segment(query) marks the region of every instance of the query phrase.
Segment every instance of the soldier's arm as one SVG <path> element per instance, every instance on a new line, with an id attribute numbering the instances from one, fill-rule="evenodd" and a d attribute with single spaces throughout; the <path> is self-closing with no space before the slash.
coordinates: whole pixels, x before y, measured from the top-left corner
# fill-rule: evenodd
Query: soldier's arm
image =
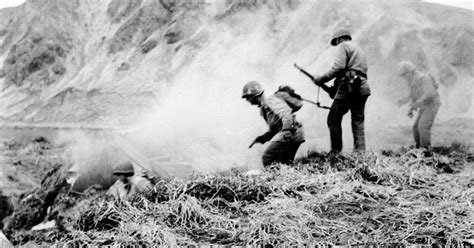
<path id="1" fill-rule="evenodd" d="M 411 97 L 409 95 L 397 101 L 397 105 L 400 106 L 407 104 L 405 103 L 410 103 L 411 101 L 410 102 Z"/>
<path id="2" fill-rule="evenodd" d="M 270 127 L 269 130 L 259 137 L 262 137 L 263 140 L 261 140 L 262 142 L 263 143 L 268 141 L 272 139 L 279 131 L 280 130 Z"/>
<path id="3" fill-rule="evenodd" d="M 422 106 L 426 101 L 435 96 L 436 92 L 436 90 L 432 82 L 431 83 L 431 78 L 427 76 L 423 76 L 418 83 L 421 84 L 422 95 L 415 101 L 411 104 L 412 109 L 413 108 L 418 108 Z"/>
<path id="4" fill-rule="evenodd" d="M 278 122 L 275 120 L 271 118 L 273 114 L 269 114 L 272 110 L 268 108 L 269 107 L 265 105 L 263 108 L 266 110 L 261 109 L 261 113 L 264 118 L 266 121 L 269 128 L 265 133 L 257 137 L 252 143 L 249 147 L 250 148 L 256 143 L 265 143 L 273 138 L 279 131 Z"/>
<path id="5" fill-rule="evenodd" d="M 119 180 L 117 180 L 108 190 L 106 193 L 107 195 L 111 195 L 112 196 L 116 199 L 127 200 L 127 195 L 128 193 L 123 182 Z"/>
<path id="6" fill-rule="evenodd" d="M 268 106 L 274 114 L 278 116 L 274 122 L 272 126 L 279 129 L 279 124 L 277 119 L 281 120 L 281 130 L 291 130 L 294 121 L 291 108 L 286 104 L 283 100 L 276 97 L 269 98 L 268 105 Z"/>
<path id="7" fill-rule="evenodd" d="M 150 190 L 154 187 L 153 186 L 149 179 L 141 177 L 137 179 L 134 185 L 138 193 L 139 192 L 145 192 Z"/>
<path id="8" fill-rule="evenodd" d="M 340 43 L 336 48 L 335 58 L 332 66 L 329 71 L 322 75 L 323 76 L 315 77 L 319 82 L 324 83 L 328 82 L 334 78 L 342 71 L 346 68 L 347 55 L 346 48 L 344 43 Z"/>
<path id="9" fill-rule="evenodd" d="M 266 103 L 266 107 L 269 108 L 270 113 L 267 117 L 267 123 L 269 127 L 268 131 L 258 137 L 250 146 L 252 147 L 254 143 L 264 143 L 270 140 L 278 133 L 283 130 L 291 131 L 293 124 L 293 118 L 291 109 L 283 100 L 278 98 L 274 96 L 272 96 L 267 99 Z"/>

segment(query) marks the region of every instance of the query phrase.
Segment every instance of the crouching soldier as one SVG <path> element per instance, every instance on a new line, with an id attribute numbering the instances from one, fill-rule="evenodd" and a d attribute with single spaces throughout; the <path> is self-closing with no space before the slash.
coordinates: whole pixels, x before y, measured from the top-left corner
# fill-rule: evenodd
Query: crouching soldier
<path id="1" fill-rule="evenodd" d="M 128 161 L 117 165 L 113 167 L 113 173 L 118 179 L 115 184 L 110 187 L 107 194 L 112 195 L 117 199 L 127 200 L 139 193 L 150 191 L 153 187 L 152 181 L 148 177 L 144 176 L 135 175 L 133 166 L 131 162 Z"/>
<path id="2" fill-rule="evenodd" d="M 438 87 L 434 79 L 430 74 L 417 71 L 415 67 L 411 62 L 404 61 L 399 64 L 399 74 L 407 80 L 409 88 L 409 97 L 399 102 L 409 101 L 409 110 L 408 115 L 411 119 L 413 116 L 413 111 L 419 111 L 413 127 L 413 132 L 416 148 L 425 147 L 431 147 L 431 128 L 434 122 L 436 115 L 441 104 L 440 97 L 437 91 Z"/>
<path id="3" fill-rule="evenodd" d="M 264 144 L 268 141 L 272 140 L 270 144 L 265 151 L 262 158 L 263 165 L 268 166 L 274 162 L 287 163 L 291 163 L 292 162 L 299 147 L 304 141 L 304 135 L 302 125 L 296 121 L 291 108 L 283 99 L 276 96 L 277 95 L 264 96 L 264 91 L 259 83 L 255 81 L 249 81 L 243 88 L 242 98 L 246 100 L 252 105 L 257 105 L 260 109 L 260 113 L 269 126 L 268 131 L 256 138 L 249 147 L 250 148 L 256 143 Z"/>

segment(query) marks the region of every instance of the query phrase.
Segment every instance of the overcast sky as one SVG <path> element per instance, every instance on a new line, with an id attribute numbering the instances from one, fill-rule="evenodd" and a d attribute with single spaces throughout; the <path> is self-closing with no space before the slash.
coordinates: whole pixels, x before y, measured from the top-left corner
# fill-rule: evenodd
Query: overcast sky
<path id="1" fill-rule="evenodd" d="M 424 2 L 430 2 L 448 5 L 458 7 L 467 9 L 474 10 L 474 0 L 427 0 Z"/>
<path id="2" fill-rule="evenodd" d="M 19 5 L 25 2 L 25 0 L 0 0 L 0 8 L 10 7 Z"/>
<path id="3" fill-rule="evenodd" d="M 424 0 L 423 1 L 443 4 L 464 8 L 474 10 L 474 0 Z M 25 2 L 25 0 L 0 0 L 0 8 L 10 7 L 19 5 Z"/>

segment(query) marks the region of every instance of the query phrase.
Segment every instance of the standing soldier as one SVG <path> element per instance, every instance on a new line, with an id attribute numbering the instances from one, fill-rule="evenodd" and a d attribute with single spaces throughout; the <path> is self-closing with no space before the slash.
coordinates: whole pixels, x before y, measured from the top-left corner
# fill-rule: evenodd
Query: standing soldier
<path id="1" fill-rule="evenodd" d="M 242 98 L 246 100 L 252 105 L 257 105 L 260 109 L 260 113 L 269 126 L 269 130 L 262 135 L 258 136 L 249 147 L 250 148 L 256 143 L 264 144 L 268 141 L 272 140 L 272 141 L 265 151 L 262 158 L 263 165 L 267 166 L 275 162 L 288 163 L 292 162 L 299 147 L 304 141 L 304 135 L 302 125 L 296 121 L 291 108 L 283 99 L 274 95 L 268 96 L 264 96 L 264 91 L 259 83 L 255 81 L 249 81 L 243 88 Z"/>
<path id="2" fill-rule="evenodd" d="M 367 71 L 368 69 L 366 56 L 362 50 L 351 41 L 351 36 L 348 30 L 343 28 L 335 31 L 331 40 L 331 45 L 336 46 L 336 57 L 330 70 L 321 76 L 314 76 L 314 83 L 317 85 L 323 84 L 335 78 L 334 83 L 335 95 L 334 100 L 329 112 L 327 122 L 330 131 L 331 147 L 331 154 L 336 155 L 343 149 L 341 122 L 344 116 L 350 109 L 351 113 L 351 120 L 354 143 L 354 152 L 364 152 L 366 148 L 365 144 L 364 121 L 365 116 L 364 114 L 366 101 L 370 94 L 370 89 L 367 82 Z"/>
<path id="3" fill-rule="evenodd" d="M 407 61 L 404 61 L 399 64 L 399 75 L 407 80 L 410 92 L 407 100 L 411 100 L 409 104 L 409 110 L 408 115 L 411 119 L 413 116 L 413 111 L 419 111 L 413 127 L 413 132 L 416 148 L 424 147 L 426 148 L 431 146 L 431 128 L 434 122 L 436 115 L 441 104 L 439 95 L 437 91 L 438 87 L 432 75 L 418 71 L 417 71 L 412 63 Z"/>

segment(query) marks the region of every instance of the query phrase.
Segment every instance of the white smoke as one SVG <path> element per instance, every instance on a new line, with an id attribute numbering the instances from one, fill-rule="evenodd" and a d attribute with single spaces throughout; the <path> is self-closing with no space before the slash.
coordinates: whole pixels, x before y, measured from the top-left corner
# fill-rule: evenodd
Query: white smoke
<path id="1" fill-rule="evenodd" d="M 145 119 L 136 121 L 136 127 L 125 136 L 148 158 L 173 164 L 191 164 L 196 171 L 205 172 L 227 170 L 233 167 L 252 169 L 261 167 L 260 158 L 267 144 L 254 146 L 251 150 L 247 147 L 255 137 L 266 131 L 267 126 L 256 107 L 249 104 L 241 98 L 242 85 L 251 80 L 257 80 L 263 85 L 266 94 L 272 94 L 280 84 L 290 85 L 305 98 L 316 101 L 318 90 L 309 79 L 294 68 L 292 63 L 297 63 L 309 72 L 317 75 L 326 71 L 332 65 L 334 49 L 328 44 L 332 31 L 338 26 L 348 24 L 355 13 L 346 13 L 352 17 L 334 17 L 334 23 L 324 18 L 332 18 L 333 4 L 325 4 L 321 1 L 312 1 L 299 4 L 297 9 L 283 9 L 278 11 L 267 6 L 246 10 L 239 10 L 229 17 L 216 21 L 214 17 L 223 13 L 229 6 L 220 2 L 213 3 L 210 7 L 209 16 L 201 30 L 208 32 L 209 41 L 192 51 L 180 48 L 170 62 L 171 66 L 177 73 L 168 84 L 172 85 L 158 106 Z M 411 124 L 412 120 L 405 116 L 407 110 L 395 106 L 392 99 L 387 99 L 380 94 L 383 83 L 376 80 L 384 79 L 383 73 L 369 68 L 369 82 L 373 95 L 369 98 L 366 108 L 366 125 L 367 149 L 372 150 L 383 148 L 388 136 L 387 132 L 394 125 Z M 299 150 L 298 156 L 303 156 L 310 150 L 329 151 L 329 132 L 326 125 L 327 110 L 317 108 L 306 102 L 304 107 L 297 113 L 297 118 L 305 125 L 306 141 Z M 350 112 L 343 120 L 344 140 L 344 149 L 349 153 L 352 149 L 352 137 L 350 123 Z M 373 13 L 380 12 L 372 2 L 368 1 L 374 12 L 355 17 L 362 23 L 376 23 L 381 16 Z M 408 133 L 399 135 L 400 130 L 395 130 L 400 138 L 398 143 L 409 144 L 412 136 Z M 331 101 L 325 92 L 320 91 L 320 100 L 323 105 L 330 105 Z M 368 27 L 355 27 L 354 40 L 362 35 L 360 30 Z M 195 52 L 193 57 L 188 56 L 187 52 Z"/>
<path id="2" fill-rule="evenodd" d="M 235 17 L 233 21 L 236 25 L 229 23 L 210 23 L 208 27 L 211 33 L 212 40 L 199 51 L 191 63 L 179 72 L 172 84 L 170 91 L 153 113 L 139 125 L 136 132 L 129 133 L 128 137 L 150 156 L 170 156 L 172 160 L 179 162 L 189 162 L 199 171 L 209 172 L 237 167 L 247 169 L 253 169 L 261 166 L 260 157 L 266 145 L 258 145 L 249 150 L 248 147 L 255 137 L 265 132 L 268 128 L 257 107 L 252 106 L 241 98 L 242 86 L 250 80 L 258 80 L 265 89 L 265 94 L 272 94 L 280 84 L 288 84 L 294 87 L 297 92 L 304 92 L 311 88 L 311 93 L 302 95 L 314 98 L 316 89 L 307 78 L 299 73 L 293 66 L 296 58 L 295 54 L 282 55 L 279 34 L 288 30 L 273 32 L 269 23 L 281 21 L 269 10 L 264 8 L 253 13 L 249 12 Z M 323 112 L 308 106 L 298 113 L 298 118 L 304 122 L 313 122 Z M 283 17 L 286 22 L 284 27 L 291 27 L 296 18 Z M 309 137 L 320 137 L 314 134 L 327 131 L 314 129 L 307 132 Z M 303 153 L 309 149 L 304 147 L 299 154 Z M 307 61 L 302 61 L 306 66 L 310 66 Z M 291 15 L 298 16 L 298 12 Z"/>

